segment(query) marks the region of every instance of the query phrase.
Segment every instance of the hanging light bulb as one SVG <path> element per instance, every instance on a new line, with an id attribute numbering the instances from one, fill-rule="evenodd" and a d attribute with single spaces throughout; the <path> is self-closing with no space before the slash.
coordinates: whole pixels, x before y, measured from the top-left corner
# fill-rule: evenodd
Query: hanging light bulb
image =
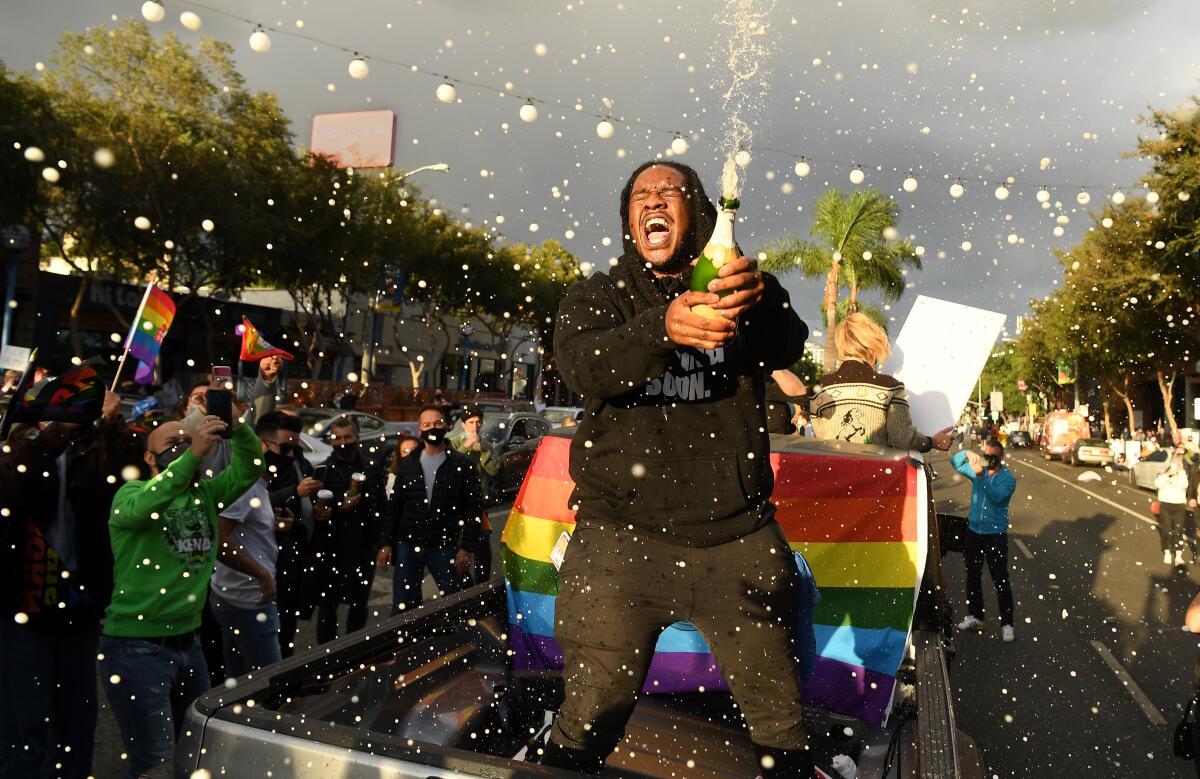
<path id="1" fill-rule="evenodd" d="M 1105 228 L 1111 228 L 1114 223 L 1113 219 L 1110 217 L 1104 217 L 1101 221 L 1102 226 Z"/>
<path id="2" fill-rule="evenodd" d="M 366 78 L 369 73 L 369 67 L 366 61 L 355 51 L 354 59 L 349 63 L 348 70 L 349 74 L 352 78 L 360 80 Z"/>
<path id="3" fill-rule="evenodd" d="M 531 99 L 520 107 L 519 114 L 521 120 L 527 123 L 531 123 L 537 120 L 538 116 L 538 109 Z"/>
<path id="4" fill-rule="evenodd" d="M 1124 203 L 1126 199 L 1126 195 L 1120 190 L 1114 192 L 1111 196 L 1111 201 L 1116 205 L 1120 205 Z"/>
<path id="5" fill-rule="evenodd" d="M 1147 194 L 1146 200 L 1150 205 L 1157 204 L 1160 198 L 1157 192 L 1152 191 Z"/>
<path id="6" fill-rule="evenodd" d="M 142 15 L 148 22 L 155 23 L 160 22 L 165 16 L 165 8 L 160 0 L 147 0 L 142 4 L 141 11 Z"/>
<path id="7" fill-rule="evenodd" d="M 852 170 L 849 175 L 849 179 L 851 183 L 857 185 L 862 183 L 865 179 L 865 173 L 860 167 L 856 166 Z"/>
<path id="8" fill-rule="evenodd" d="M 811 164 L 805 159 L 801 157 L 801 160 L 795 164 L 794 171 L 798 177 L 807 177 L 811 172 Z"/>
<path id="9" fill-rule="evenodd" d="M 994 194 L 997 199 L 1001 201 L 1006 200 L 1009 196 L 1009 189 L 1004 185 L 1002 184 L 996 188 Z"/>
<path id="10" fill-rule="evenodd" d="M 952 184 L 949 191 L 952 198 L 958 199 L 965 193 L 965 189 L 960 180 L 956 180 L 954 184 Z"/>
<path id="11" fill-rule="evenodd" d="M 1178 200 L 1185 202 L 1189 200 L 1191 196 L 1190 192 L 1186 191 L 1181 191 L 1177 194 Z"/>
<path id="12" fill-rule="evenodd" d="M 688 151 L 689 145 L 686 139 L 682 135 L 676 134 L 675 138 L 672 140 L 671 145 L 672 152 L 677 155 L 683 155 Z"/>
<path id="13" fill-rule="evenodd" d="M 918 188 L 918 182 L 916 178 L 910 175 L 903 181 L 902 186 L 905 191 L 910 193 L 915 192 Z"/>
<path id="14" fill-rule="evenodd" d="M 1077 195 L 1077 202 L 1081 205 L 1086 206 L 1090 201 L 1090 194 L 1086 191 L 1080 191 Z"/>
<path id="15" fill-rule="evenodd" d="M 599 138 L 607 140 L 613 137 L 615 128 L 611 121 L 607 117 L 598 123 L 596 127 L 596 133 Z"/>
<path id="16" fill-rule="evenodd" d="M 446 81 L 438 86 L 435 93 L 438 100 L 444 103 L 452 103 L 456 98 L 456 88 L 448 81 Z"/>
<path id="17" fill-rule="evenodd" d="M 189 30 L 194 32 L 200 30 L 202 26 L 202 20 L 199 15 L 191 11 L 185 11 L 180 14 L 179 20 L 182 26 Z"/>
<path id="18" fill-rule="evenodd" d="M 1050 191 L 1045 187 L 1043 187 L 1038 190 L 1036 197 L 1037 201 L 1041 203 L 1047 203 L 1050 199 Z"/>
<path id="19" fill-rule="evenodd" d="M 251 34 L 249 41 L 250 48 L 257 53 L 266 53 L 271 47 L 271 39 L 264 29 L 260 26 Z"/>

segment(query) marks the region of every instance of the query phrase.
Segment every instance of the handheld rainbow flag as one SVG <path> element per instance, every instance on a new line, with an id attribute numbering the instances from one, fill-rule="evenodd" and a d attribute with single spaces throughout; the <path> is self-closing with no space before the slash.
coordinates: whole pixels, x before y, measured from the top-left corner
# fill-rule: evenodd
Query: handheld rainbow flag
<path id="1" fill-rule="evenodd" d="M 890 711 L 897 674 L 908 639 L 925 561 L 926 515 L 925 481 L 918 465 L 908 460 L 812 449 L 770 455 L 776 479 L 772 500 L 777 504 L 777 519 L 794 551 L 802 553 L 812 569 L 822 597 L 814 610 L 817 655 L 812 675 L 804 686 L 805 702 L 881 725 Z M 574 484 L 568 472 L 569 438 L 548 435 L 541 443 L 505 527 L 502 542 L 502 559 L 508 602 L 514 669 L 562 669 L 563 655 L 553 636 L 555 602 L 560 582 L 550 555 L 562 533 L 574 531 L 574 513 L 568 503 Z M 692 625 L 680 622 L 660 635 L 644 692 L 665 693 L 728 688 L 703 636 Z"/>
<path id="2" fill-rule="evenodd" d="M 293 355 L 282 349 L 273 346 L 262 337 L 247 317 L 243 316 L 243 323 L 242 342 L 240 360 L 245 361 L 259 361 L 271 356 L 278 356 L 286 360 L 294 359 Z"/>
<path id="3" fill-rule="evenodd" d="M 162 343 L 175 315 L 175 304 L 166 292 L 157 287 L 154 283 L 149 283 L 147 289 L 125 342 L 125 352 L 118 367 L 117 376 L 114 380 L 115 387 L 127 354 L 131 354 L 138 362 L 134 378 L 140 385 L 152 382 L 154 367 Z"/>

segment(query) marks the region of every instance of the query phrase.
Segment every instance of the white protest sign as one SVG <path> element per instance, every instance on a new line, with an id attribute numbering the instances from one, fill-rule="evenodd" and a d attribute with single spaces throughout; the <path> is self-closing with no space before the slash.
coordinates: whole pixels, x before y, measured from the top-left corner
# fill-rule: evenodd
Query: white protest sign
<path id="1" fill-rule="evenodd" d="M 24 371 L 27 366 L 31 350 L 26 347 L 11 345 L 5 345 L 0 351 L 0 370 L 9 370 Z"/>
<path id="2" fill-rule="evenodd" d="M 920 432 L 929 435 L 957 423 L 1006 320 L 1003 314 L 919 295 L 895 342 L 883 372 L 905 383 L 914 424 Z"/>

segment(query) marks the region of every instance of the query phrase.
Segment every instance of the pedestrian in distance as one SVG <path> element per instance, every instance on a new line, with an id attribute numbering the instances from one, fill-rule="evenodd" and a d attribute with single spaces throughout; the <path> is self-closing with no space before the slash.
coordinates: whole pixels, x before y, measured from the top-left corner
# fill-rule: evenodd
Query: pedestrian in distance
<path id="1" fill-rule="evenodd" d="M 968 525 L 963 543 L 967 583 L 967 605 L 969 612 L 959 624 L 957 629 L 982 631 L 985 627 L 985 614 L 982 591 L 982 569 L 985 561 L 997 593 L 1003 640 L 1008 643 L 1014 640 L 1014 602 L 1008 567 L 1009 504 L 1016 487 L 1016 478 L 1003 462 L 1004 449 L 994 437 L 984 442 L 981 456 L 974 451 L 966 450 L 953 454 L 950 461 L 956 470 L 971 481 L 972 491 Z"/>
<path id="2" fill-rule="evenodd" d="M 197 475 L 202 462 L 227 426 L 216 416 L 204 416 L 192 430 L 178 421 L 161 424 L 148 437 L 145 461 L 153 475 L 149 480 L 125 482 L 113 500 L 109 525 L 114 561 L 114 585 L 100 644 L 100 674 L 128 756 L 125 778 L 134 779 L 171 757 L 186 708 L 209 687 L 208 669 L 196 635 L 217 552 L 217 515 L 219 507 L 230 505 L 257 481 L 263 469 L 261 448 L 252 428 L 238 423 L 232 432 L 230 465 L 212 479 L 200 480 Z"/>
<path id="3" fill-rule="evenodd" d="M 381 567 L 394 566 L 393 580 L 392 615 L 416 608 L 422 603 L 422 583 L 427 569 L 443 595 L 459 592 L 471 584 L 472 555 L 479 541 L 483 508 L 477 465 L 466 455 L 455 451 L 448 443 L 446 419 L 439 405 L 428 405 L 418 414 L 422 448 L 400 461 L 388 518 L 380 532 L 377 564 Z"/>
<path id="4" fill-rule="evenodd" d="M 403 458 L 410 456 L 420 448 L 420 440 L 417 436 L 403 435 L 397 442 L 389 461 L 385 487 L 386 496 L 390 500 L 393 496 L 396 478 L 400 468 Z"/>
<path id="5" fill-rule="evenodd" d="M 479 539 L 472 553 L 473 557 L 472 574 L 476 584 L 490 579 L 492 563 L 491 540 L 493 531 L 486 508 L 495 498 L 492 492 L 493 479 L 500 473 L 501 459 L 497 457 L 490 444 L 483 439 L 480 434 L 483 422 L 483 413 L 477 406 L 466 406 L 461 413 L 462 430 L 447 439 L 454 450 L 467 456 L 476 466 L 480 480 L 483 509 L 481 515 L 481 527 Z M 573 426 L 574 422 L 572 415 L 564 418 L 564 426 L 568 419 Z"/>
<path id="6" fill-rule="evenodd" d="M 1154 483 L 1160 508 L 1158 517 L 1160 538 L 1163 554 L 1163 563 L 1180 567 L 1184 566 L 1184 549 L 1186 545 L 1186 526 L 1189 491 L 1188 467 L 1186 461 L 1186 450 L 1182 445 L 1172 450 L 1166 470 L 1156 476 Z"/>
<path id="7" fill-rule="evenodd" d="M 372 449 L 362 448 L 356 424 L 348 417 L 340 416 L 329 423 L 329 438 L 334 450 L 325 462 L 324 489 L 332 493 L 329 519 L 319 524 L 314 542 L 315 552 L 317 615 L 317 639 L 320 644 L 336 639 L 339 604 L 349 605 L 345 632 L 349 633 L 365 628 L 368 616 L 368 605 L 375 569 L 374 563 L 375 545 L 386 505 L 383 470 Z"/>
<path id="8" fill-rule="evenodd" d="M 328 519 L 332 508 L 318 505 L 315 497 L 324 484 L 314 477 L 314 466 L 304 457 L 300 436 L 302 422 L 298 416 L 283 411 L 261 416 L 260 421 L 277 416 L 278 426 L 275 433 L 260 437 L 266 449 L 264 456 L 271 506 L 288 510 L 293 520 L 290 525 L 277 523 L 275 534 L 278 551 L 275 580 L 277 590 L 276 599 L 279 616 L 279 641 L 281 657 L 290 657 L 294 652 L 294 642 L 299 619 L 309 620 L 315 607 L 312 570 L 313 566 L 313 540 L 317 523 Z"/>

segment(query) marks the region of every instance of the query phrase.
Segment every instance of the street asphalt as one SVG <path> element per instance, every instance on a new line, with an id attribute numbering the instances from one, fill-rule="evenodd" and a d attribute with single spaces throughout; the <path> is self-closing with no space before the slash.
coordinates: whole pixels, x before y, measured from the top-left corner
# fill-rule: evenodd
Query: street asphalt
<path id="1" fill-rule="evenodd" d="M 1148 507 L 1154 494 L 1129 485 L 1128 476 L 1098 468 L 1076 468 L 1045 460 L 1032 450 L 1009 451 L 1008 463 L 1018 480 L 1011 506 L 1010 565 L 1016 601 L 1016 640 L 1009 645 L 1001 642 L 994 591 L 985 572 L 984 590 L 989 619 L 985 633 L 959 633 L 952 671 L 958 726 L 976 739 L 990 776 L 1195 777 L 1195 766 L 1172 756 L 1171 737 L 1189 696 L 1198 648 L 1197 637 L 1182 630 L 1186 608 L 1200 585 L 1200 566 L 1187 571 L 1163 564 L 1157 531 Z M 940 512 L 964 513 L 969 500 L 969 484 L 938 455 L 935 494 Z M 948 588 L 959 618 L 964 610 L 964 572 L 961 554 L 950 553 L 944 560 Z M 1087 470 L 1102 476 L 1099 481 L 1078 481 Z"/>
<path id="2" fill-rule="evenodd" d="M 1030 449 L 1010 451 L 1008 463 L 1019 481 L 1011 508 L 1010 567 L 1016 599 L 1016 640 L 1009 645 L 1001 642 L 992 586 L 985 572 L 985 603 L 990 618 L 983 633 L 958 633 L 951 672 L 958 723 L 979 745 L 988 777 L 1054 777 L 1195 776 L 1195 766 L 1173 757 L 1170 738 L 1189 694 L 1199 641 L 1182 630 L 1185 608 L 1200 587 L 1200 565 L 1187 572 L 1162 564 L 1157 531 L 1149 511 L 1152 493 L 1131 486 L 1126 475 L 1095 468 L 1070 468 L 1057 461 L 1047 462 Z M 94 769 L 98 778 L 120 777 L 122 767 L 120 740 L 103 695 Z M 969 485 L 937 454 L 934 494 L 940 512 L 964 514 L 969 500 Z M 964 575 L 961 555 L 952 552 L 943 561 L 956 619 L 963 614 Z M 373 621 L 386 617 L 391 573 L 377 575 L 372 599 Z M 491 508 L 498 567 L 498 541 L 509 506 Z M 302 622 L 297 642 L 305 647 L 315 642 L 313 622 Z M 1100 481 L 1078 481 L 1087 470 L 1102 476 Z M 426 577 L 426 598 L 433 598 L 432 582 Z"/>

